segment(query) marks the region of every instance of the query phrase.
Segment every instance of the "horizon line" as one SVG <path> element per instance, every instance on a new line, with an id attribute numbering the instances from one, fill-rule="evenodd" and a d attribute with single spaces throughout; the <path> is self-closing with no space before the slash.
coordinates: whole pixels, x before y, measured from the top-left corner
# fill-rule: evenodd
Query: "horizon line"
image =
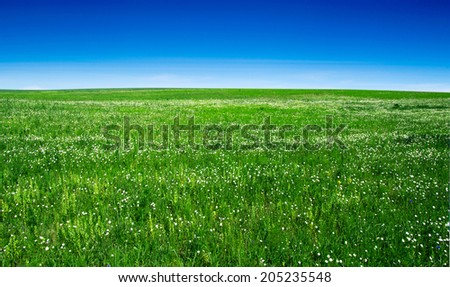
<path id="1" fill-rule="evenodd" d="M 65 91 L 73 91 L 106 90 L 172 90 L 239 90 L 291 90 L 314 91 L 363 91 L 386 92 L 404 92 L 427 93 L 450 93 L 450 91 L 415 90 L 389 89 L 365 89 L 343 88 L 300 88 L 260 87 L 96 87 L 94 88 L 67 88 L 45 89 L 35 88 L 37 89 L 30 88 L 8 89 L 4 89 L 0 88 L 1 92 L 7 91 L 30 92 Z"/>

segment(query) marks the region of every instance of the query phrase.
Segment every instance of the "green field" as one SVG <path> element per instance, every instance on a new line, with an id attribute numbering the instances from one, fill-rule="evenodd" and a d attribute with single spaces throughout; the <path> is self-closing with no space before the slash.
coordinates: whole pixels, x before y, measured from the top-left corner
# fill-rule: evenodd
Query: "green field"
<path id="1" fill-rule="evenodd" d="M 390 92 L 386 91 L 208 89 L 119 89 L 115 90 L 0 91 L 1 136 L 0 140 L 1 168 L 0 260 L 3 266 L 383 266 L 449 266 L 449 147 L 450 93 Z M 230 147 L 205 148 L 201 133 L 195 134 L 196 149 L 189 145 L 187 132 L 181 132 L 181 147 L 176 147 L 171 139 L 168 148 L 157 150 L 146 144 L 140 146 L 138 131 L 131 131 L 130 148 L 107 148 L 112 142 L 105 138 L 104 128 L 109 125 L 119 125 L 116 136 L 122 136 L 125 116 L 134 125 L 155 127 L 155 142 L 162 138 L 161 125 L 171 125 L 177 115 L 181 124 L 187 124 L 190 117 L 195 116 L 195 124 L 228 127 L 252 124 L 253 147 L 242 148 L 249 142 L 236 134 Z M 308 140 L 321 147 L 308 148 L 293 136 L 302 135 L 306 125 L 325 128 L 328 118 L 332 117 L 333 129 L 342 124 L 347 125 L 339 136 L 346 149 L 335 143 L 327 144 L 324 132 L 310 132 Z M 265 135 L 258 128 L 268 116 L 276 126 L 293 125 L 294 129 L 286 133 L 286 144 L 275 144 L 269 148 L 261 140 Z M 282 136 L 273 135 L 276 142 Z"/>

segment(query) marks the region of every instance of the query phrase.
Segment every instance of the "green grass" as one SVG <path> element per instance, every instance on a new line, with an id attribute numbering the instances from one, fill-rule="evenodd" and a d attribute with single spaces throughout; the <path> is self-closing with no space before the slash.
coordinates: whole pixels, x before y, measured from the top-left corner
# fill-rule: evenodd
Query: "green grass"
<path id="1" fill-rule="evenodd" d="M 180 266 L 449 266 L 449 189 L 449 147 L 450 93 L 392 92 L 386 91 L 198 89 L 115 89 L 109 90 L 21 91 L 0 91 L 1 138 L 0 143 L 2 170 L 1 176 L 0 259 L 4 266 Z M 331 148 L 286 150 L 281 145 L 274 149 L 241 150 L 237 146 L 243 141 L 237 137 L 234 150 L 178 149 L 171 147 L 166 150 L 137 149 L 136 134 L 130 150 L 106 150 L 102 128 L 109 124 L 123 125 L 123 117 L 128 116 L 132 124 L 149 125 L 171 124 L 177 114 L 184 125 L 192 115 L 198 124 L 261 124 L 268 115 L 274 124 L 294 124 L 299 135 L 306 124 L 325 125 L 326 115 L 332 115 L 334 124 L 346 123 L 347 127 L 341 135 L 348 149 Z"/>

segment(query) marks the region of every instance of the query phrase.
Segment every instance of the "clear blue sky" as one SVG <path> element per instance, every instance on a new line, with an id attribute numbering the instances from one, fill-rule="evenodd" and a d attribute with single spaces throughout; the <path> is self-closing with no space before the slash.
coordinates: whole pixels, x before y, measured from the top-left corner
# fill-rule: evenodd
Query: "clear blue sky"
<path id="1" fill-rule="evenodd" d="M 342 88 L 450 91 L 450 0 L 389 0 L 370 0 L 266 1 L 177 1 L 173 0 L 149 1 L 130 0 L 126 1 L 65 0 L 53 1 L 0 1 L 0 89 L 43 89 L 113 87 L 265 87 L 288 88 Z"/>

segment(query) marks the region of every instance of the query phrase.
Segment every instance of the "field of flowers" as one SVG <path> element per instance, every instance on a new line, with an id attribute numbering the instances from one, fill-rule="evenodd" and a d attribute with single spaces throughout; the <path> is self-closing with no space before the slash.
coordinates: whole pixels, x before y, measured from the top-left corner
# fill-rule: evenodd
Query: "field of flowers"
<path id="1" fill-rule="evenodd" d="M 190 89 L 119 89 L 114 90 L 28 91 L 0 91 L 0 114 L 1 124 L 0 145 L 1 167 L 0 260 L 4 266 L 449 266 L 449 151 L 450 93 L 389 92 L 385 91 Z M 183 125 L 193 116 L 197 125 L 252 125 L 253 137 L 263 136 L 258 128 L 268 116 L 274 125 L 293 125 L 287 147 L 283 144 L 270 148 L 261 143 L 245 149 L 238 145 L 247 140 L 236 136 L 231 148 L 208 149 L 201 145 L 204 139 L 200 133 L 193 138 L 200 148 L 189 147 L 187 132 L 181 132 L 182 148 L 169 144 L 168 148 L 158 150 L 140 146 L 138 131 L 131 131 L 130 147 L 107 148 L 110 143 L 105 136 L 105 126 L 118 125 L 117 136 L 122 136 L 125 116 L 134 125 L 155 127 L 155 141 L 160 141 L 163 133 L 159 126 L 172 124 L 176 116 Z M 312 130 L 309 140 L 318 145 L 311 149 L 294 139 L 305 139 L 304 126 L 326 127 L 327 116 L 332 118 L 334 128 L 341 124 L 347 125 L 338 136 L 346 147 L 326 143 L 326 134 Z"/>

